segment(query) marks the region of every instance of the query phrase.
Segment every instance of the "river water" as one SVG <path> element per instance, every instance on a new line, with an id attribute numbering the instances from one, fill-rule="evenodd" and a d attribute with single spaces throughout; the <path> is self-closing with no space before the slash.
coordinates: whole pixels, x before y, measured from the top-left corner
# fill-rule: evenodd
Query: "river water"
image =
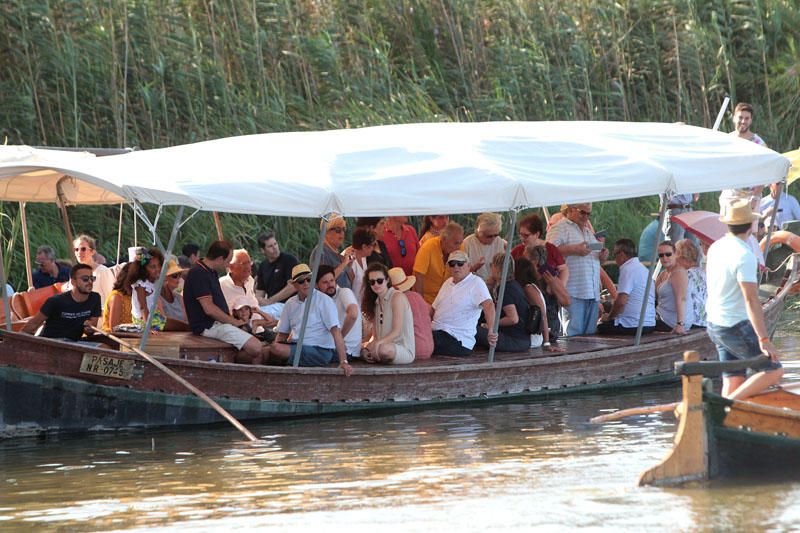
<path id="1" fill-rule="evenodd" d="M 588 419 L 604 410 L 678 401 L 679 386 L 661 386 L 632 392 L 378 415 L 299 420 L 251 425 L 250 429 L 267 442 L 256 446 L 241 441 L 236 431 L 227 427 L 197 430 L 120 433 L 73 437 L 0 441 L 0 529 L 39 530 L 216 530 L 241 529 L 366 531 L 383 530 L 423 531 L 558 530 L 581 528 L 600 530 L 745 531 L 800 530 L 800 482 L 712 482 L 681 489 L 637 488 L 638 473 L 660 461 L 670 448 L 676 424 L 671 414 L 640 416 L 600 426 L 589 425 Z M 798 354 L 800 314 L 787 313 L 775 342 L 786 354 Z M 800 381 L 800 355 L 785 356 L 786 381 Z"/>

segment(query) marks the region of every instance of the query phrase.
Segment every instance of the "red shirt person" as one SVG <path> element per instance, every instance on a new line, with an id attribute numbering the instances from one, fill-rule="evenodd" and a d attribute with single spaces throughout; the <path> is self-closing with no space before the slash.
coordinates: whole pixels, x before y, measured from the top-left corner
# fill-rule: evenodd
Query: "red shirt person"
<path id="1" fill-rule="evenodd" d="M 420 246 L 418 237 L 415 228 L 407 223 L 407 216 L 396 216 L 392 217 L 388 217 L 385 224 L 382 239 L 386 247 L 387 252 L 392 263 L 396 267 L 401 267 L 408 277 L 413 274 L 413 268 L 417 252 Z"/>

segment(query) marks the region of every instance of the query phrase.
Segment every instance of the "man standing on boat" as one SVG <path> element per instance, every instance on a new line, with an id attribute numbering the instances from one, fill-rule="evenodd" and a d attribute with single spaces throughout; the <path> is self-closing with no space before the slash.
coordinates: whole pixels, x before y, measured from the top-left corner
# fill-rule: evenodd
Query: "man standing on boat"
<path id="1" fill-rule="evenodd" d="M 259 340 L 241 328 L 246 322 L 230 316 L 228 305 L 220 285 L 219 273 L 224 273 L 233 254 L 231 244 L 226 241 L 216 241 L 211 244 L 205 257 L 197 261 L 189 271 L 184 286 L 184 303 L 190 328 L 194 334 L 220 340 L 234 346 L 240 351 L 234 361 L 238 363 L 261 364 L 268 362 L 269 352 L 268 346 L 263 348 Z"/>
<path id="2" fill-rule="evenodd" d="M 563 219 L 551 227 L 547 235 L 547 240 L 558 247 L 560 253 L 565 259 L 570 273 L 567 284 L 567 289 L 570 295 L 570 305 L 562 307 L 562 324 L 567 336 L 595 334 L 599 313 L 601 262 L 606 259 L 608 252 L 596 238 L 589 222 L 592 210 L 592 203 L 568 205 Z"/>
<path id="3" fill-rule="evenodd" d="M 295 256 L 281 251 L 274 232 L 269 232 L 258 237 L 258 244 L 264 256 L 265 260 L 260 263 L 256 275 L 256 283 L 255 290 L 261 310 L 277 319 L 279 318 L 285 302 L 290 297 L 296 293 L 294 286 L 291 282 L 291 270 L 300 262 Z"/>
<path id="4" fill-rule="evenodd" d="M 444 282 L 432 305 L 432 322 L 434 346 L 433 355 L 470 356 L 476 341 L 476 328 L 482 311 L 488 332 L 487 336 L 489 345 L 495 346 L 499 335 L 492 330 L 495 317 L 495 306 L 485 282 L 471 271 L 469 260 L 465 252 L 456 249 L 448 257 L 447 265 L 451 277 Z"/>
<path id="5" fill-rule="evenodd" d="M 752 124 L 754 111 L 751 105 L 740 101 L 736 106 L 734 112 L 734 123 L 735 129 L 729 133 L 731 135 L 767 147 L 765 141 L 757 134 L 750 129 Z M 739 188 L 723 190 L 719 198 L 720 207 L 721 209 L 720 214 L 724 214 L 726 207 L 734 200 L 738 198 L 745 198 L 751 201 L 751 208 L 755 209 L 760 198 L 763 189 L 763 185 L 747 188 Z"/>
<path id="6" fill-rule="evenodd" d="M 303 339 L 303 345 L 301 350 L 299 366 L 325 366 L 338 361 L 339 366 L 348 377 L 353 371 L 347 360 L 346 348 L 335 303 L 326 295 L 317 290 L 312 297 Z M 295 341 L 299 336 L 299 332 L 302 325 L 305 305 L 312 289 L 311 278 L 311 269 L 303 262 L 292 268 L 292 281 L 298 293 L 286 302 L 277 327 L 278 335 L 270 350 L 273 360 L 289 361 L 294 355 L 296 342 L 288 343 L 290 333 Z"/>
<path id="7" fill-rule="evenodd" d="M 70 271 L 71 290 L 48 298 L 35 316 L 28 321 L 22 330 L 23 333 L 34 334 L 43 323 L 45 324 L 41 336 L 51 338 L 59 338 L 74 341 L 79 341 L 84 333 L 92 334 L 92 327 L 96 327 L 101 313 L 100 295 L 93 291 L 95 277 L 90 265 L 78 263 Z"/>
<path id="8" fill-rule="evenodd" d="M 740 400 L 754 395 L 779 381 L 783 374 L 778 352 L 770 340 L 758 294 L 757 273 L 757 260 L 747 242 L 752 229 L 752 223 L 758 216 L 753 213 L 748 199 L 738 199 L 726 207 L 720 220 L 728 226 L 729 233 L 710 246 L 707 256 L 707 331 L 718 352 L 720 361 L 738 360 L 754 358 L 763 353 L 771 358 L 764 366 L 752 369 L 756 372 L 747 378 L 745 371 L 723 373 L 722 395 L 726 397 Z"/>

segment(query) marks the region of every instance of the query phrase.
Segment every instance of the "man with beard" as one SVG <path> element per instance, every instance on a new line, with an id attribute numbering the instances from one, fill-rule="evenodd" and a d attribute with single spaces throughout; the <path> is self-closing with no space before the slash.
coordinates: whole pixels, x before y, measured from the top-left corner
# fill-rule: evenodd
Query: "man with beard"
<path id="1" fill-rule="evenodd" d="M 750 129 L 752 124 L 754 111 L 752 106 L 747 103 L 741 102 L 736 105 L 734 112 L 734 123 L 735 129 L 729 133 L 732 136 L 736 136 L 742 139 L 750 141 L 762 146 L 767 147 L 765 141 L 757 134 Z M 719 198 L 720 207 L 721 209 L 720 213 L 723 214 L 729 205 L 738 198 L 743 198 L 751 201 L 751 208 L 757 210 L 761 194 L 763 189 L 763 185 L 759 185 L 751 188 L 736 188 L 723 190 Z"/>
<path id="2" fill-rule="evenodd" d="M 351 289 L 337 286 L 333 267 L 326 265 L 320 265 L 317 276 L 317 289 L 333 299 L 336 305 L 342 336 L 343 336 L 348 357 L 359 357 L 362 338 L 362 320 L 359 306 L 354 293 Z"/>
<path id="3" fill-rule="evenodd" d="M 51 297 L 43 305 L 39 312 L 27 322 L 22 331 L 33 335 L 44 322 L 45 325 L 41 335 L 44 337 L 65 339 L 73 341 L 79 341 L 84 333 L 92 333 L 90 326 L 96 327 L 101 313 L 100 295 L 93 291 L 94 277 L 91 266 L 79 262 L 70 271 L 71 290 Z"/>

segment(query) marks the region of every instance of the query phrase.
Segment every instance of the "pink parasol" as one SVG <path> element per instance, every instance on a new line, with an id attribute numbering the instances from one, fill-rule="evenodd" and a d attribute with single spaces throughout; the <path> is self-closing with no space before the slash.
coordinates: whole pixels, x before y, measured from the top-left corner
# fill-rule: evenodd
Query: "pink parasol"
<path id="1" fill-rule="evenodd" d="M 727 231 L 727 226 L 719 220 L 719 213 L 704 211 L 691 211 L 672 216 L 671 220 L 699 238 L 703 242 L 709 245 L 725 235 Z"/>

